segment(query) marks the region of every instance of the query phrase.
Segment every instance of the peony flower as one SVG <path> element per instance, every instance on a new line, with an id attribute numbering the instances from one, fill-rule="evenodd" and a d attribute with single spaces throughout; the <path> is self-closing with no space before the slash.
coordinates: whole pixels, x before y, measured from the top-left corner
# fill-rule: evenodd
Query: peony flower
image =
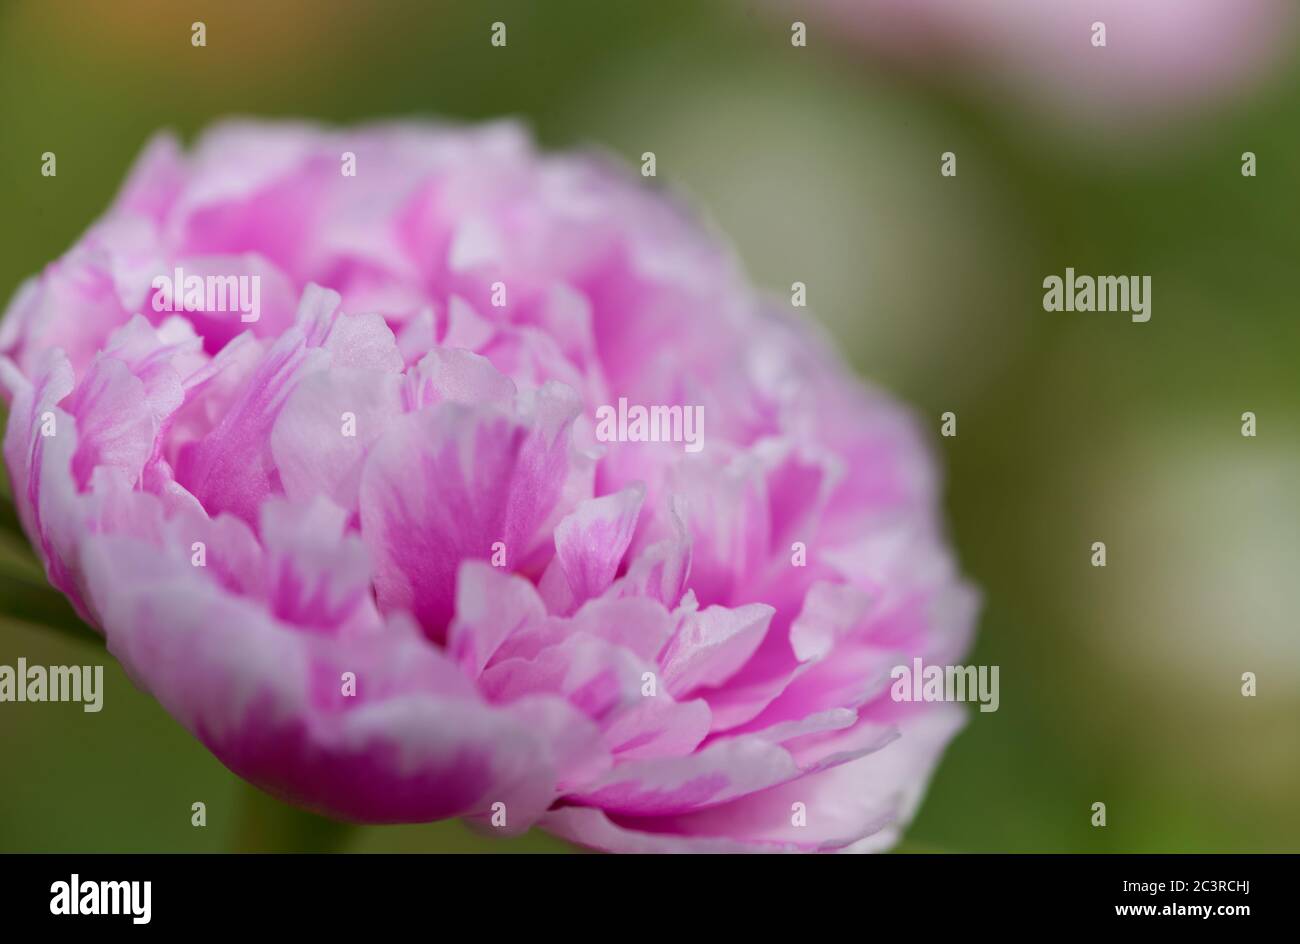
<path id="1" fill-rule="evenodd" d="M 22 522 L 53 583 L 99 631 L 129 673 L 236 774 L 292 803 L 342 819 L 379 824 L 463 817 L 498 835 L 539 826 L 576 843 L 610 851 L 879 849 L 894 841 L 964 713 L 957 704 L 892 701 L 889 670 L 916 657 L 948 663 L 967 649 L 976 605 L 942 539 L 934 467 L 911 420 L 886 398 L 863 388 L 804 323 L 755 295 L 730 255 L 669 200 L 593 157 L 540 157 L 512 124 L 465 130 L 400 124 L 336 131 L 286 124 L 226 124 L 206 134 L 188 156 L 166 135 L 150 143 L 112 207 L 67 254 L 17 291 L 0 329 L 0 376 L 11 406 L 4 452 Z M 701 419 L 698 450 L 674 438 L 673 408 Z M 622 414 L 598 436 L 601 408 Z"/>
<path id="2" fill-rule="evenodd" d="M 1203 102 L 1225 98 L 1265 77 L 1295 47 L 1295 5 L 1287 0 L 813 0 L 809 3 L 769 0 L 774 11 L 796 17 L 805 13 L 810 24 L 886 56 L 930 67 L 956 65 L 989 81 L 1000 92 L 1035 98 L 1053 110 L 1066 109 L 1063 124 L 1083 118 L 1152 118 L 1172 108 L 1191 112 Z M 1095 24 L 1104 25 L 1105 46 Z"/>

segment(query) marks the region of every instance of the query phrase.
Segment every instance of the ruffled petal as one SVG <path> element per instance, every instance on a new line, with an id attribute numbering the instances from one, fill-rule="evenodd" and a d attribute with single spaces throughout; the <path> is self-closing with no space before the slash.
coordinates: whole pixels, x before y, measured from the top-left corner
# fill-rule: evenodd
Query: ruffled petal
<path id="1" fill-rule="evenodd" d="M 507 571 L 535 567 L 535 555 L 545 551 L 544 525 L 560 513 L 571 469 L 567 430 L 574 414 L 572 402 L 559 391 L 544 391 L 531 411 L 516 414 L 447 402 L 395 419 L 368 457 L 362 476 L 360 500 L 361 530 L 376 565 L 375 583 L 381 608 L 412 611 L 433 639 L 442 640 L 453 613 L 454 583 L 459 564 L 466 559 L 502 560 Z"/>

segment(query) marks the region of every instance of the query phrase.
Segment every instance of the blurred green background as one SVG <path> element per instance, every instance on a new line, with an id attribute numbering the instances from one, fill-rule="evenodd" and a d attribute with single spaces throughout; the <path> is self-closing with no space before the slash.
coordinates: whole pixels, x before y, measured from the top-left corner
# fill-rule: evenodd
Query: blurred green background
<path id="1" fill-rule="evenodd" d="M 756 2 L 274 2 L 7 2 L 0 6 L 0 296 L 63 252 L 106 206 L 146 138 L 163 126 L 190 136 L 221 115 L 250 114 L 352 122 L 381 116 L 522 117 L 546 147 L 601 147 L 632 161 L 655 150 L 660 179 L 683 191 L 736 245 L 755 281 L 776 292 L 805 280 L 811 305 L 864 376 L 906 400 L 931 427 L 946 467 L 949 522 L 962 565 L 986 596 L 974 662 L 1001 665 L 1001 710 L 972 718 L 942 761 L 903 851 L 1300 851 L 1300 83 L 1294 56 L 1241 96 L 1169 117 L 1157 128 L 1081 125 L 925 64 L 903 70 L 836 39 L 830 25 L 813 25 L 807 49 L 789 45 L 789 16 Z M 0 704 L 0 851 L 197 851 L 308 846 L 365 850 L 555 851 L 567 846 L 537 833 L 515 841 L 484 840 L 458 824 L 345 830 L 281 809 L 240 783 L 122 674 L 31 564 L 5 502 L 0 554 L 0 664 L 106 662 L 105 711 L 87 715 L 76 705 Z M 1069 265 L 1080 272 L 1152 275 L 1153 320 L 1139 326 L 1121 314 L 1044 313 L 1041 280 Z M 958 437 L 938 438 L 939 415 L 957 412 Z M 492 21 L 508 23 L 508 47 L 488 46 Z M 1107 542 L 1109 566 L 1089 566 L 1090 543 Z M 1257 152 L 1259 177 L 1241 177 L 1240 153 Z M 939 176 L 941 152 L 958 154 L 958 177 Z M 41 152 L 57 152 L 58 177 L 40 176 Z M 1240 414 L 1258 414 L 1258 438 L 1240 436 Z M 206 22 L 208 47 L 190 46 L 190 23 Z M 1241 697 L 1242 672 L 1258 673 L 1259 696 Z M 1090 805 L 1107 803 L 1108 827 L 1090 827 Z M 195 800 L 209 809 L 206 829 L 189 824 Z"/>

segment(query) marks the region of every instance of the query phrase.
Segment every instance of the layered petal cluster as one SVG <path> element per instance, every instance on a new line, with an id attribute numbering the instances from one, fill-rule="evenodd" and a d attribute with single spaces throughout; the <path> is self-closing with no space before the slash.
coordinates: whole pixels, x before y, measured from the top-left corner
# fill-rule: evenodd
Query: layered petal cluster
<path id="1" fill-rule="evenodd" d="M 332 131 L 304 125 L 235 123 L 211 129 L 188 154 L 166 135 L 149 144 L 111 208 L 68 253 L 18 290 L 0 327 L 0 379 L 11 409 L 3 449 L 22 522 L 53 582 L 104 636 L 129 673 L 235 773 L 296 804 L 353 821 L 383 823 L 462 817 L 503 835 L 539 826 L 583 845 L 612 851 L 876 849 L 892 843 L 963 714 L 956 705 L 891 701 L 888 671 L 915 658 L 950 663 L 967 649 L 976 606 L 943 541 L 933 464 L 907 415 L 857 382 L 808 326 L 755 294 L 729 252 L 669 199 L 594 156 L 543 156 L 509 123 L 466 129 L 401 124 Z M 622 401 L 702 416 L 701 447 L 601 434 L 597 413 Z M 166 280 L 180 271 L 224 292 L 186 292 Z M 256 278 L 257 312 L 233 303 Z"/>

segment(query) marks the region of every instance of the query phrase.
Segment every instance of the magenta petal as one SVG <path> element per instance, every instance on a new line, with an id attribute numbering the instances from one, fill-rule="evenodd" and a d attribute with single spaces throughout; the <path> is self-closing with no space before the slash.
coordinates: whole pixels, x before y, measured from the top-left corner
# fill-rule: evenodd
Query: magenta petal
<path id="1" fill-rule="evenodd" d="M 922 791 L 915 773 L 928 767 L 962 723 L 962 711 L 946 704 L 920 718 L 886 749 L 709 808 L 677 815 L 617 815 L 616 820 L 581 808 L 564 808 L 548 813 L 543 825 L 573 841 L 609 851 L 733 851 L 738 852 L 831 851 L 859 852 L 886 849 L 898 839 L 897 824 L 912 816 Z"/>
<path id="2" fill-rule="evenodd" d="M 692 545 L 682 516 L 673 505 L 666 514 L 672 534 L 649 545 L 633 560 L 626 575 L 615 582 L 608 592 L 617 596 L 629 595 L 650 597 L 669 607 L 677 607 L 686 588 L 692 562 Z"/>
<path id="3" fill-rule="evenodd" d="M 126 539 L 104 538 L 88 543 L 84 559 L 94 598 L 102 613 L 110 648 L 132 674 L 236 772 L 294 802 L 338 816 L 370 822 L 398 822 L 486 812 L 494 802 L 506 802 L 517 828 L 527 828 L 555 798 L 555 747 L 531 732 L 524 720 L 482 704 L 461 674 L 417 634 L 396 631 L 347 647 L 330 646 L 265 617 L 252 602 L 229 596 L 188 565 Z M 356 696 L 342 696 L 344 671 L 355 675 Z"/>
<path id="4" fill-rule="evenodd" d="M 375 558 L 375 582 L 381 607 L 411 610 L 434 639 L 443 638 L 453 613 L 454 579 L 460 562 L 468 559 L 503 560 L 510 571 L 528 564 L 540 546 L 539 527 L 556 512 L 569 474 L 568 425 L 573 415 L 559 400 L 544 393 L 531 420 L 496 410 L 445 402 L 395 420 L 368 457 L 362 477 L 360 506 L 362 533 Z"/>
<path id="5" fill-rule="evenodd" d="M 272 458 L 286 496 L 296 501 L 304 501 L 323 495 L 355 515 L 359 509 L 361 475 L 366 456 L 400 412 L 401 376 L 372 370 L 336 367 L 306 376 L 292 393 L 272 425 L 269 442 Z"/>
<path id="6" fill-rule="evenodd" d="M 470 560 L 461 565 L 458 576 L 456 594 L 456 618 L 448 631 L 447 652 L 458 662 L 470 677 L 477 678 L 506 640 L 529 625 L 545 620 L 545 610 L 533 587 L 529 582 L 481 562 Z"/>
<path id="7" fill-rule="evenodd" d="M 673 616 L 657 601 L 640 597 L 627 597 L 619 599 L 602 599 L 589 601 L 573 616 L 569 624 L 572 632 L 582 632 L 595 637 L 607 640 L 627 649 L 648 662 L 655 660 L 673 634 L 675 625 Z"/>
<path id="8" fill-rule="evenodd" d="M 506 409 L 510 408 L 518 391 L 510 378 L 496 369 L 488 359 L 467 350 L 435 348 L 420 359 L 414 370 L 407 374 L 406 409 L 415 410 L 444 400 L 469 405 L 488 405 Z"/>
<path id="9" fill-rule="evenodd" d="M 534 694 L 562 694 L 588 717 L 599 722 L 610 720 L 642 703 L 648 674 L 653 677 L 653 664 L 637 658 L 633 652 L 598 638 L 581 633 L 575 633 L 527 658 L 514 656 L 495 661 L 480 677 L 480 688 L 493 702 L 506 703 Z"/>
<path id="10" fill-rule="evenodd" d="M 724 837 L 682 833 L 662 833 L 623 827 L 598 807 L 566 806 L 547 812 L 540 824 L 548 831 L 573 843 L 602 851 L 635 854 L 726 854 L 730 853 L 798 851 L 796 847 L 783 847 L 775 843 L 763 844 Z"/>
<path id="11" fill-rule="evenodd" d="M 790 754 L 779 746 L 753 737 L 720 740 L 686 756 L 635 760 L 620 763 L 609 773 L 574 795 L 576 801 L 611 811 L 638 815 L 679 813 L 714 805 L 795 778 L 800 773 Z"/>
<path id="12" fill-rule="evenodd" d="M 802 663 L 823 658 L 831 653 L 839 640 L 847 636 L 861 624 L 870 604 L 870 596 L 850 586 L 817 582 L 808 592 L 799 616 L 791 626 L 790 641 L 796 658 Z"/>
<path id="13" fill-rule="evenodd" d="M 629 760 L 683 756 L 695 750 L 707 736 L 711 721 L 709 705 L 702 698 L 679 703 L 664 691 L 653 697 L 645 697 L 607 722 L 604 731 L 604 741 L 620 760 Z"/>
<path id="14" fill-rule="evenodd" d="M 271 500 L 262 506 L 259 530 L 267 552 L 268 602 L 271 615 L 283 622 L 316 630 L 361 633 L 376 631 L 381 622 L 370 592 L 369 556 L 358 535 L 346 533 L 348 512 L 320 497 L 309 504 L 294 505 L 282 500 Z"/>
<path id="15" fill-rule="evenodd" d="M 84 510 L 72 472 L 73 459 L 79 444 L 74 418 L 56 406 L 72 390 L 74 381 L 70 364 L 59 350 L 48 352 L 33 385 L 20 376 L 11 376 L 9 362 L 0 362 L 0 373 L 14 396 L 4 440 L 4 452 L 15 503 L 22 525 L 41 557 L 48 578 L 55 587 L 68 594 L 81 614 L 86 612 L 76 567 L 77 542 L 84 527 Z"/>
<path id="16" fill-rule="evenodd" d="M 632 487 L 616 494 L 583 502 L 557 525 L 554 536 L 557 559 L 566 579 L 569 595 L 568 612 L 604 592 L 612 582 L 633 534 L 644 493 L 642 487 Z"/>
<path id="17" fill-rule="evenodd" d="M 102 465 L 120 469 L 132 483 L 139 479 L 146 461 L 152 453 L 157 424 L 147 398 L 145 386 L 124 363 L 113 358 L 100 358 L 64 404 L 77 422 L 78 446 L 71 466 L 79 489 L 86 490 L 95 467 Z"/>
<path id="18" fill-rule="evenodd" d="M 243 395 L 211 433 L 182 454 L 177 470 L 178 480 L 201 501 L 210 512 L 228 511 L 251 523 L 256 521 L 258 504 L 279 491 L 279 479 L 272 454 L 270 439 L 274 424 L 289 395 L 302 376 L 325 365 L 329 356 L 317 348 L 308 348 L 300 331 L 292 328 L 267 353 L 253 375 Z"/>
<path id="19" fill-rule="evenodd" d="M 704 686 L 716 687 L 722 685 L 741 668 L 762 642 L 775 610 L 764 604 L 750 604 L 732 609 L 716 606 L 685 615 L 677 632 L 669 644 L 663 658 L 665 684 L 676 695 L 685 695 Z"/>
<path id="20" fill-rule="evenodd" d="M 143 384 L 147 401 L 155 421 L 161 424 L 184 403 L 183 377 L 204 365 L 206 358 L 202 353 L 202 341 L 188 321 L 181 318 L 168 318 L 156 329 L 141 316 L 137 315 L 108 339 L 104 353 L 124 363 Z"/>

